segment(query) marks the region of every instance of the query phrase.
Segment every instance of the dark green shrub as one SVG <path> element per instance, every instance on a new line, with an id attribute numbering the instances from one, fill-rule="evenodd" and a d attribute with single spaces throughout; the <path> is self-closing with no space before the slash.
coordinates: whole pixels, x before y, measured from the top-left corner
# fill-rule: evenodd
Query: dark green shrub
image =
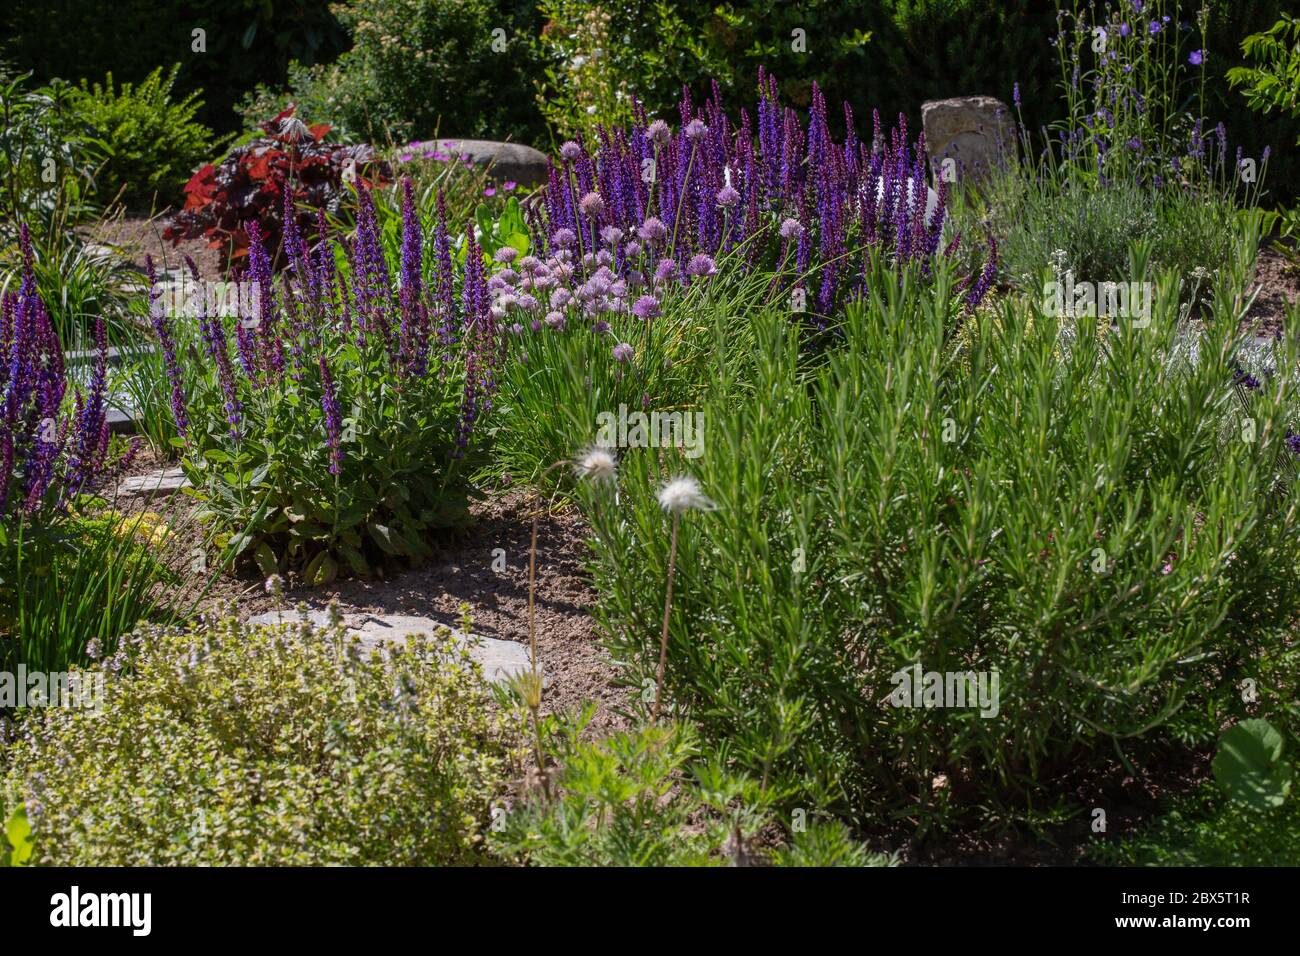
<path id="1" fill-rule="evenodd" d="M 105 148 L 84 129 L 62 121 L 71 92 L 65 83 L 38 88 L 33 87 L 30 73 L 16 76 L 0 68 L 0 120 L 4 135 L 0 139 L 0 243 L 17 245 L 19 224 L 26 224 L 39 239 L 66 231 L 96 211 L 92 201 L 95 171 L 105 155 Z"/>
<path id="2" fill-rule="evenodd" d="M 309 114 L 335 123 L 343 137 L 379 143 L 442 136 L 530 140 L 541 128 L 527 89 L 532 65 L 527 37 L 539 27 L 531 5 L 500 0 L 347 0 L 332 7 L 352 38 L 352 47 L 335 62 L 294 73 L 292 94 Z"/>
<path id="3" fill-rule="evenodd" d="M 172 95 L 180 65 L 176 63 L 165 76 L 160 66 L 138 84 L 123 82 L 116 89 L 111 71 L 103 84 L 83 81 L 69 97 L 66 121 L 87 127 L 107 148 L 109 154 L 95 175 L 100 195 L 119 197 L 128 208 L 148 211 L 157 205 L 179 205 L 182 199 L 180 189 L 192 172 L 208 158 L 215 148 L 210 130 L 193 119 L 203 104 L 195 92 L 173 102 Z"/>
<path id="4" fill-rule="evenodd" d="M 481 835 L 510 757 L 508 726 L 495 714 L 480 669 L 449 631 L 412 640 L 388 654 L 366 654 L 338 628 L 316 629 L 307 624 L 250 629 L 230 619 L 185 630 L 139 630 L 97 672 L 108 674 L 102 713 L 52 707 L 26 713 L 0 776 L 0 803 L 10 808 L 25 803 L 36 865 L 455 865 L 481 861 Z"/>
<path id="5" fill-rule="evenodd" d="M 11 0 L 0 7 L 0 56 L 34 72 L 42 82 L 58 76 L 70 81 L 99 79 L 111 72 L 118 81 L 142 82 L 156 66 L 181 61 L 176 90 L 180 97 L 203 90 L 205 103 L 198 113 L 198 120 L 224 133 L 239 128 L 233 105 L 256 83 L 283 84 L 290 62 L 312 63 L 330 61 L 347 47 L 347 38 L 326 2 L 315 0 L 182 0 L 161 4 L 151 0 Z M 196 49 L 195 29 L 204 31 L 202 49 Z"/>
<path id="6" fill-rule="evenodd" d="M 753 90 L 760 65 L 780 79 L 783 98 L 801 108 L 810 105 L 812 83 L 817 82 L 831 103 L 847 102 L 853 107 L 860 135 L 870 135 L 870 109 L 878 107 L 887 120 L 904 111 L 917 126 L 923 100 L 982 93 L 1008 98 L 1017 80 L 1028 89 L 1050 89 L 1055 57 L 1048 38 L 1056 29 L 1052 6 L 1030 0 L 997 3 L 989 0 L 854 0 L 830 5 L 786 0 L 745 0 L 721 5 L 650 0 L 608 0 L 597 5 L 610 17 L 607 33 L 612 42 L 601 48 L 613 86 L 640 98 L 655 115 L 670 116 L 685 84 L 702 100 L 714 79 L 730 94 Z M 578 30 L 542 43 L 546 73 L 541 76 L 541 95 L 579 98 L 571 88 L 572 56 L 591 54 L 590 38 Z M 545 6 L 561 23 L 576 18 L 587 4 L 562 1 Z"/>

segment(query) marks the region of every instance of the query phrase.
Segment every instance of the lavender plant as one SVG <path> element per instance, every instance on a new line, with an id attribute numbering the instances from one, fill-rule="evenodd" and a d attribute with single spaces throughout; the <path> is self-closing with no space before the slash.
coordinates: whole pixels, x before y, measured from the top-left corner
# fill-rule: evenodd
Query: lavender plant
<path id="1" fill-rule="evenodd" d="M 292 227 L 284 236 L 292 264 L 276 281 L 256 223 L 250 223 L 251 258 L 244 278 L 255 292 L 236 319 L 202 312 L 197 318 L 205 345 L 195 386 L 185 395 L 179 368 L 173 360 L 173 318 L 154 308 L 157 337 L 173 375 L 173 410 L 185 468 L 207 519 L 218 527 L 236 555 L 254 558 L 263 573 L 299 569 L 310 583 L 329 581 L 344 567 L 358 575 L 370 574 L 387 558 L 417 559 L 427 554 L 429 531 L 463 524 L 480 435 L 495 398 L 502 351 L 496 318 L 490 310 L 484 259 L 471 234 L 463 269 L 453 266 L 448 222 L 419 223 L 410 182 L 406 182 L 400 261 L 389 261 L 380 238 L 373 199 L 364 184 L 357 192 L 357 228 L 352 236 L 311 245 Z"/>

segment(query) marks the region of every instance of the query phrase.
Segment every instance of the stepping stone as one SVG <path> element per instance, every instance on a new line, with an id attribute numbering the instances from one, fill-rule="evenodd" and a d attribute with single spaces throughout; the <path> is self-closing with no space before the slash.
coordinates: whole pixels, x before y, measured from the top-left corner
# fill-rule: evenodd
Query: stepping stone
<path id="1" fill-rule="evenodd" d="M 116 408 L 108 408 L 105 414 L 111 432 L 115 434 L 135 434 L 138 430 L 138 420 L 132 413 Z"/>
<path id="2" fill-rule="evenodd" d="M 190 484 L 180 467 L 170 467 L 142 475 L 128 477 L 122 480 L 117 489 L 118 498 L 169 496 Z"/>
<path id="3" fill-rule="evenodd" d="M 342 615 L 343 624 L 348 633 L 358 635 L 363 646 L 368 649 L 377 648 L 387 641 L 401 647 L 408 636 L 418 634 L 432 635 L 448 625 L 430 618 L 410 615 L 388 615 L 353 612 Z M 481 666 L 488 681 L 504 681 L 531 668 L 528 646 L 519 643 L 466 634 L 458 629 L 449 628 L 458 642 L 469 645 L 470 654 Z M 250 625 L 298 624 L 301 619 L 298 609 L 286 608 L 255 615 L 247 620 Z M 308 621 L 317 627 L 325 627 L 328 623 L 328 611 L 318 608 L 308 610 Z"/>

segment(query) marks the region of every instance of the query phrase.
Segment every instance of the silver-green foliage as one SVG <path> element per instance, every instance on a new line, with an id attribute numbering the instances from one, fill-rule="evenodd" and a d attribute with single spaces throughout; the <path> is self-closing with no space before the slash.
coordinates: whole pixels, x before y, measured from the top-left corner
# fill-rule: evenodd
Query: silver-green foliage
<path id="1" fill-rule="evenodd" d="M 493 707 L 479 668 L 447 630 L 388 653 L 365 654 L 339 630 L 300 624 L 267 628 L 243 626 L 231 619 L 184 630 L 139 629 L 102 668 L 109 676 L 103 713 L 58 708 L 26 713 L 0 783 L 0 805 L 25 805 L 31 831 L 33 865 L 415 865 L 472 863 L 479 860 L 483 826 L 511 756 L 507 720 Z"/>

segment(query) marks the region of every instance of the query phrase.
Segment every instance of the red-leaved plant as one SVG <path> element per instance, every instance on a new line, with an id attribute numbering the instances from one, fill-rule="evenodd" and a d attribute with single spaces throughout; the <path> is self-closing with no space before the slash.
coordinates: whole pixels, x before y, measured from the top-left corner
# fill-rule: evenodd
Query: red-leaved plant
<path id="1" fill-rule="evenodd" d="M 218 165 L 208 164 L 196 172 L 185 187 L 186 203 L 164 230 L 163 237 L 176 244 L 183 239 L 207 238 L 209 246 L 221 249 L 226 268 L 248 256 L 249 238 L 244 225 L 253 219 L 258 221 L 263 241 L 277 264 L 285 259 L 279 252 L 283 227 L 283 200 L 286 184 L 291 187 L 301 233 L 310 236 L 315 234 L 317 209 L 335 213 L 352 180 L 361 180 L 371 187 L 392 181 L 392 169 L 369 144 L 342 145 L 323 142 L 332 127 L 326 124 L 307 125 L 294 117 L 294 103 L 277 116 L 258 125 L 268 134 L 234 149 Z"/>

